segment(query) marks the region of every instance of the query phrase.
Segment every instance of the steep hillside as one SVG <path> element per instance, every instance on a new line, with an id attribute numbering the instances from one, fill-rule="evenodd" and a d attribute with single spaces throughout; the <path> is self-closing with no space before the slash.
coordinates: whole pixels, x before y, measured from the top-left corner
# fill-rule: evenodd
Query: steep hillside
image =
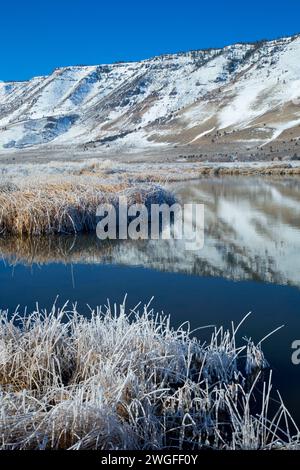
<path id="1" fill-rule="evenodd" d="M 232 142 L 244 144 L 259 151 L 267 147 L 272 153 L 272 146 L 293 142 L 291 152 L 296 152 L 300 133 L 300 35 L 272 41 L 263 41 L 253 44 L 237 44 L 220 49 L 202 50 L 156 57 L 139 62 L 113 64 L 109 65 L 68 67 L 56 69 L 50 76 L 36 77 L 26 82 L 0 82 L 0 149 L 33 147 L 48 144 L 60 146 L 71 145 L 108 148 L 118 150 L 142 149 L 162 145 L 204 148 L 216 142 L 222 146 Z"/>

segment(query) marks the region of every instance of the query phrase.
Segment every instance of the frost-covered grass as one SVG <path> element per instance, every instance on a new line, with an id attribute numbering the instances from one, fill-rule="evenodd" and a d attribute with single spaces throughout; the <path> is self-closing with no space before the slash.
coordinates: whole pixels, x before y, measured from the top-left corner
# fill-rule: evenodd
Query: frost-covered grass
<path id="1" fill-rule="evenodd" d="M 65 162 L 33 165 L 29 164 L 0 167 L 0 234 L 26 235 L 65 234 L 95 231 L 97 222 L 96 215 L 97 206 L 102 203 L 111 203 L 117 208 L 120 196 L 127 197 L 128 204 L 141 203 L 174 203 L 174 197 L 160 184 L 159 169 L 155 176 L 142 168 L 137 174 L 125 166 L 114 164 L 110 160 L 92 159 L 88 161 L 72 163 Z"/>
<path id="2" fill-rule="evenodd" d="M 205 448 L 222 449 L 239 449 L 296 448 L 299 444 L 299 433 L 283 403 L 279 399 L 278 408 L 273 415 L 269 412 L 271 389 L 271 375 L 266 384 L 260 384 L 262 395 L 255 393 L 261 372 L 267 365 L 260 343 L 256 345 L 250 340 L 246 340 L 244 345 L 236 346 L 237 329 L 233 326 L 231 331 L 213 328 L 210 342 L 205 344 L 194 338 L 188 325 L 172 330 L 169 317 L 156 315 L 146 306 L 138 306 L 127 313 L 125 303 L 119 307 L 109 305 L 91 312 L 89 319 L 81 316 L 74 305 L 70 310 L 66 304 L 61 310 L 55 306 L 49 313 L 38 309 L 32 313 L 22 316 L 17 312 L 10 317 L 7 312 L 1 312 L 0 339 L 0 449 L 157 449 L 172 448 L 189 450 Z"/>
<path id="3" fill-rule="evenodd" d="M 130 186 L 127 181 L 112 184 L 100 182 L 95 178 L 75 179 L 70 179 L 65 180 L 47 181 L 42 182 L 18 185 L 12 182 L 7 182 L 0 186 L 0 234 L 25 235 L 64 234 L 95 231 L 97 223 L 96 211 L 99 205 L 105 203 L 112 203 L 117 209 L 120 196 L 126 196 L 129 204 L 142 203 L 146 204 L 173 201 L 172 196 L 157 185 L 147 184 Z"/>

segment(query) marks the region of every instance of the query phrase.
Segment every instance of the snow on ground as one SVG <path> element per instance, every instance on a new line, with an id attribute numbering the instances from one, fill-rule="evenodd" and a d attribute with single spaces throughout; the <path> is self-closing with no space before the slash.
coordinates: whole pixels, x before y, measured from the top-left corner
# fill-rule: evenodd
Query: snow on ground
<path id="1" fill-rule="evenodd" d="M 212 132 L 213 130 L 214 132 L 215 127 L 212 128 L 207 130 L 199 134 L 193 139 L 189 142 L 192 143 L 196 141 L 202 137 Z"/>
<path id="2" fill-rule="evenodd" d="M 300 118 L 295 120 L 284 123 L 271 123 L 268 125 L 274 129 L 274 131 L 272 137 L 266 142 L 261 146 L 263 146 L 273 141 L 277 138 L 285 131 L 297 126 L 298 125 L 300 125 Z"/>
<path id="3" fill-rule="evenodd" d="M 242 129 L 252 126 L 255 119 L 271 111 L 276 114 L 283 106 L 293 102 L 295 107 L 300 97 L 300 36 L 255 44 L 237 44 L 226 48 L 166 55 L 138 62 L 66 67 L 57 69 L 47 77 L 36 77 L 27 82 L 0 83 L 0 149 L 34 146 L 48 142 L 70 144 L 104 140 L 111 137 L 119 141 L 113 145 L 120 147 L 129 143 L 134 149 L 152 145 L 147 137 L 162 134 L 166 142 L 173 137 L 175 127 L 179 142 L 181 133 L 195 128 L 195 136 L 190 137 L 190 142 L 195 142 L 209 131 L 203 125 L 209 120 L 214 120 L 216 130 L 229 128 Z M 278 137 L 282 118 L 275 128 L 274 138 Z M 287 118 L 293 127 L 297 121 L 297 116 Z"/>

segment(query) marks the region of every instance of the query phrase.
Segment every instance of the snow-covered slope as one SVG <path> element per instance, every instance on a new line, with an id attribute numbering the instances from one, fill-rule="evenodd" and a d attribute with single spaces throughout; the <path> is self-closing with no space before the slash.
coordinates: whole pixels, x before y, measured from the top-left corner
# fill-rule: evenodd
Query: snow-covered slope
<path id="1" fill-rule="evenodd" d="M 56 69 L 50 76 L 34 78 L 26 82 L 0 82 L 0 149 L 29 147 L 50 143 L 54 145 L 86 144 L 90 145 L 131 148 L 144 148 L 155 145 L 182 144 L 198 145 L 215 139 L 254 142 L 257 146 L 286 137 L 287 133 L 296 138 L 300 136 L 300 35 L 272 41 L 264 41 L 253 44 L 238 44 L 219 49 L 202 50 L 156 57 L 139 62 L 92 66 L 75 66 Z"/>

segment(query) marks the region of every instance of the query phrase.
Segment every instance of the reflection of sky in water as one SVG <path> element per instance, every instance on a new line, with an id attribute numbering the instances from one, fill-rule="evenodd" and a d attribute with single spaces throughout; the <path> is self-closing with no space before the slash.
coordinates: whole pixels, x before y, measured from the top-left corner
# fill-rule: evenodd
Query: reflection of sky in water
<path id="1" fill-rule="evenodd" d="M 279 387 L 285 400 L 300 424 L 300 407 L 297 402 L 300 388 L 300 368 L 291 364 L 291 344 L 294 339 L 300 339 L 300 181 L 296 179 L 251 179 L 238 177 L 185 183 L 173 187 L 183 202 L 205 202 L 205 248 L 199 252 L 185 251 L 182 241 L 121 242 L 100 243 L 95 237 L 64 237 L 27 240 L 0 239 L 0 250 L 4 259 L 0 264 L 0 303 L 2 308 L 14 309 L 18 304 L 32 308 L 37 300 L 41 306 L 49 307 L 58 294 L 60 305 L 67 300 L 78 301 L 83 312 L 86 304 L 94 306 L 105 302 L 107 298 L 120 302 L 127 291 L 130 307 L 140 300 L 147 302 L 154 294 L 153 309 L 171 314 L 174 325 L 189 320 L 194 327 L 215 323 L 229 325 L 231 320 L 237 322 L 249 311 L 254 312 L 241 331 L 258 341 L 268 332 L 283 324 L 287 325 L 265 343 L 266 353 L 274 371 L 275 388 Z M 16 266 L 11 265 L 18 259 Z"/>
<path id="2" fill-rule="evenodd" d="M 189 273 L 205 276 L 218 276 L 236 280 L 258 280 L 280 284 L 288 284 L 300 286 L 300 184 L 297 178 L 275 180 L 271 179 L 237 177 L 235 178 L 210 179 L 173 185 L 173 189 L 182 202 L 199 202 L 205 204 L 205 247 L 199 251 L 186 250 L 186 241 L 182 240 L 125 241 L 112 243 L 102 243 L 94 237 L 65 237 L 37 240 L 4 240 L 0 238 L 0 250 L 5 257 L 17 258 L 20 262 L 33 263 L 59 262 L 88 263 L 108 263 L 141 266 L 165 271 Z"/>

